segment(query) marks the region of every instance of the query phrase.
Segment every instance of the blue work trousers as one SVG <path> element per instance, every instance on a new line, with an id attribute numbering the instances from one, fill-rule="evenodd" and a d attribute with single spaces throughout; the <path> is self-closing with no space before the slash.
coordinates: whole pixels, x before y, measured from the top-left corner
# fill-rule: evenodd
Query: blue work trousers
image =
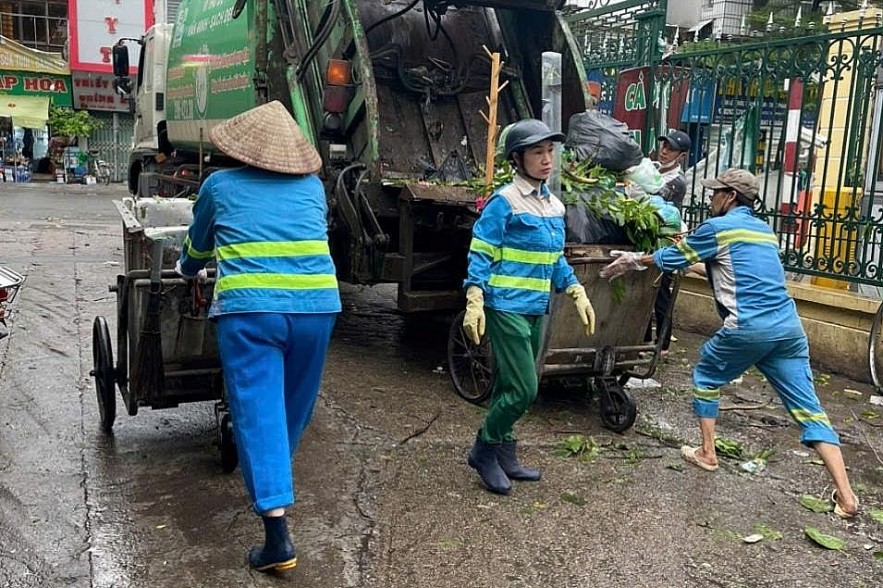
<path id="1" fill-rule="evenodd" d="M 237 313 L 219 316 L 218 321 L 218 340 L 233 428 L 242 474 L 256 512 L 260 513 L 293 504 L 295 498 L 291 461 L 302 434 L 311 417 L 318 394 L 325 360 L 336 314 Z"/>
<path id="2" fill-rule="evenodd" d="M 720 387 L 738 377 L 752 366 L 756 366 L 780 397 L 785 408 L 801 428 L 801 443 L 810 446 L 816 442 L 824 442 L 839 446 L 839 439 L 819 401 L 814 388 L 812 371 L 810 366 L 808 342 L 805 335 L 777 340 L 765 340 L 754 335 L 741 333 L 737 330 L 721 329 L 701 347 L 699 360 L 693 371 L 694 396 L 693 401 L 694 412 L 700 418 L 717 418 L 720 398 Z"/>

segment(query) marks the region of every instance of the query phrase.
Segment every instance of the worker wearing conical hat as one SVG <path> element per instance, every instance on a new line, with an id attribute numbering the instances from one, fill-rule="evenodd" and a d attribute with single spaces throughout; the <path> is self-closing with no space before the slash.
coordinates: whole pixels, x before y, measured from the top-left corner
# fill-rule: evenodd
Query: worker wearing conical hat
<path id="1" fill-rule="evenodd" d="M 266 543 L 249 551 L 250 566 L 261 571 L 285 570 L 296 566 L 296 555 L 286 526 L 285 509 L 294 503 L 291 459 L 313 411 L 333 326 L 341 307 L 335 270 L 327 239 L 327 207 L 324 187 L 316 174 L 322 166 L 321 158 L 282 104 L 274 100 L 215 126 L 210 133 L 211 142 L 228 156 L 243 163 L 243 167 L 214 172 L 202 183 L 178 266 L 181 275 L 196 276 L 214 256 L 218 265 L 215 295 L 210 314 L 217 322 L 218 343 L 242 474 L 256 512 L 262 516 Z"/>

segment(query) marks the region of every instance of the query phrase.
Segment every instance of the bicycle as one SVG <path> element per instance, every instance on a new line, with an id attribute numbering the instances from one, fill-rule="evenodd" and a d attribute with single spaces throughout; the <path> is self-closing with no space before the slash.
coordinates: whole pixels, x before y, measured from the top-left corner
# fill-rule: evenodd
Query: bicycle
<path id="1" fill-rule="evenodd" d="M 868 363 L 870 371 L 871 380 L 875 389 L 878 394 L 883 394 L 883 304 L 882 302 L 874 317 L 869 334 L 868 357 Z"/>
<path id="2" fill-rule="evenodd" d="M 108 163 L 104 160 L 99 158 L 99 150 L 95 149 L 90 149 L 88 152 L 88 169 L 90 174 L 95 178 L 97 183 L 105 185 L 109 185 L 110 181 L 110 171 Z"/>

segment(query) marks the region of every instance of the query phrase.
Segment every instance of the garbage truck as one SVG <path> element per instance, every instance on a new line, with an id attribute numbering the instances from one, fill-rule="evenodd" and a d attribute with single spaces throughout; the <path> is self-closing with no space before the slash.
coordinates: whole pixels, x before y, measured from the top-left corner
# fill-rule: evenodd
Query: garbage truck
<path id="1" fill-rule="evenodd" d="M 542 53 L 550 50 L 561 54 L 562 121 L 586 109 L 589 99 L 581 56 L 560 10 L 565 0 L 181 0 L 174 25 L 156 24 L 142 38 L 137 79 L 129 80 L 128 50 L 122 40 L 112 53 L 117 88 L 133 98 L 136 119 L 135 138 L 129 163 L 128 186 L 135 199 L 194 198 L 202 181 L 212 172 L 238 163 L 226 159 L 208 140 L 211 127 L 268 100 L 281 100 L 323 156 L 322 178 L 329 203 L 329 239 L 340 280 L 361 284 L 398 283 L 398 307 L 405 312 L 452 309 L 460 305 L 472 224 L 477 215 L 474 192 L 463 186 L 481 175 L 486 157 L 488 127 L 482 115 L 490 92 L 491 54 L 500 53 L 502 61 L 497 121 L 500 127 L 525 117 L 540 118 L 543 110 Z"/>

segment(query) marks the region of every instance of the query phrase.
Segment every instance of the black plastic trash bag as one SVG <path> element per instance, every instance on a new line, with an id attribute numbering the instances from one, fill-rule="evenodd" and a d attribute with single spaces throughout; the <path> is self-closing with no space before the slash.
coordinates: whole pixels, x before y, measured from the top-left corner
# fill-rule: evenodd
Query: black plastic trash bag
<path id="1" fill-rule="evenodd" d="M 576 203 L 567 204 L 565 217 L 566 231 L 565 240 L 569 243 L 592 244 L 626 244 L 630 243 L 624 228 L 618 225 L 612 220 L 608 218 L 597 218 L 586 204 L 595 196 L 589 192 L 577 195 Z"/>
<path id="2" fill-rule="evenodd" d="M 621 171 L 640 164 L 644 156 L 640 146 L 632 139 L 625 124 L 611 117 L 595 111 L 587 111 L 572 115 L 569 121 L 567 137 L 564 146 L 572 151 L 580 161 L 588 160 L 606 169 L 613 171 Z"/>

